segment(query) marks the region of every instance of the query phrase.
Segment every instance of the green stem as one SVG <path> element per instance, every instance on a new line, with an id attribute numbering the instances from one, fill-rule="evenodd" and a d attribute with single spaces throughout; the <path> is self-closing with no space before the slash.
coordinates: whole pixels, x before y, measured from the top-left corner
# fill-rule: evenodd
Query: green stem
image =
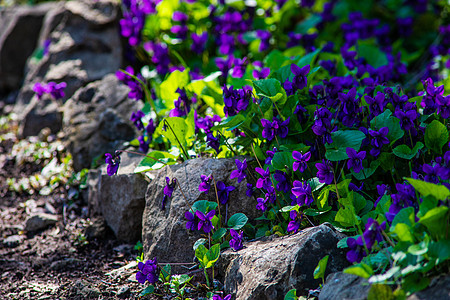
<path id="1" fill-rule="evenodd" d="M 139 82 L 141 85 L 143 87 L 146 99 L 149 101 L 150 105 L 155 113 L 157 117 L 157 123 L 159 122 L 159 118 L 158 111 L 156 108 L 156 106 L 151 96 L 151 94 L 148 88 L 146 83 L 145 83 L 140 79 L 136 76 L 124 70 L 122 70 L 120 71 L 131 77 L 135 80 Z"/>
<path id="2" fill-rule="evenodd" d="M 178 52 L 172 49 L 171 48 L 171 53 L 178 59 L 183 66 L 184 68 L 188 69 L 188 66 L 184 60 Z"/>
<path id="3" fill-rule="evenodd" d="M 189 155 L 188 154 L 182 145 L 174 131 L 170 124 L 165 120 L 164 119 L 164 124 L 167 125 L 172 132 L 175 138 L 180 146 L 180 148 L 181 148 L 184 155 L 185 155 L 187 161 L 189 159 Z"/>
<path id="4" fill-rule="evenodd" d="M 206 280 L 208 288 L 209 286 L 210 288 L 210 285 L 209 278 L 207 274 L 207 270 L 208 269 L 204 268 L 204 273 Z"/>

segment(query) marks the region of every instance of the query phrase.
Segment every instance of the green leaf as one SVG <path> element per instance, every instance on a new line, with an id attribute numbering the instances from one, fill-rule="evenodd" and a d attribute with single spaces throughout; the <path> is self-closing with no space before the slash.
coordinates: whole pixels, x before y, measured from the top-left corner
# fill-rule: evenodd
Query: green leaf
<path id="1" fill-rule="evenodd" d="M 348 248 L 347 241 L 349 237 L 344 238 L 340 239 L 338 243 L 337 244 L 337 248 Z"/>
<path id="2" fill-rule="evenodd" d="M 412 150 L 406 145 L 403 144 L 398 146 L 393 149 L 393 153 L 397 156 L 401 158 L 409 160 L 416 156 L 416 155 L 420 149 L 424 148 L 424 144 L 420 142 L 417 142 L 417 143 Z"/>
<path id="3" fill-rule="evenodd" d="M 198 245 L 203 245 L 205 244 L 207 240 L 205 238 L 201 238 L 199 239 L 195 242 L 193 246 L 193 250 L 196 251 L 196 249 L 200 246 Z"/>
<path id="4" fill-rule="evenodd" d="M 220 253 L 220 244 L 214 244 L 208 251 L 205 256 L 206 260 L 207 260 L 206 267 L 207 268 L 209 268 L 213 266 L 215 262 L 219 259 Z"/>
<path id="5" fill-rule="evenodd" d="M 404 278 L 403 282 L 402 283 L 402 288 L 407 291 L 411 293 L 413 293 L 424 289 L 429 286 L 430 280 L 428 277 L 424 276 L 420 273 L 412 273 L 412 274 Z"/>
<path id="6" fill-rule="evenodd" d="M 211 128 L 212 131 L 215 131 L 222 128 L 226 128 L 226 130 L 230 131 L 236 129 L 246 121 L 246 118 L 241 114 L 236 114 L 238 115 L 228 117 L 228 118 L 224 120 L 219 124 Z"/>
<path id="7" fill-rule="evenodd" d="M 217 240 L 221 238 L 226 234 L 227 230 L 224 228 L 219 228 L 217 231 L 216 230 L 212 236 L 212 239 L 215 240 Z"/>
<path id="8" fill-rule="evenodd" d="M 236 213 L 228 220 L 227 224 L 230 229 L 238 230 L 242 228 L 247 222 L 248 221 L 248 217 L 245 214 L 241 213 Z"/>
<path id="9" fill-rule="evenodd" d="M 151 285 L 147 286 L 144 290 L 143 289 L 139 296 L 142 297 L 152 294 L 154 292 L 155 288 L 153 285 Z"/>
<path id="10" fill-rule="evenodd" d="M 314 279 L 324 278 L 327 264 L 328 262 L 329 255 L 327 255 L 321 259 L 318 264 L 314 271 L 313 276 L 314 274 Z"/>
<path id="11" fill-rule="evenodd" d="M 281 67 L 282 67 L 285 62 L 290 60 L 283 54 L 283 53 L 276 49 L 272 51 L 264 58 L 264 64 L 265 66 L 270 68 L 270 70 L 277 70 Z"/>
<path id="12" fill-rule="evenodd" d="M 285 170 L 285 166 L 292 167 L 294 160 L 292 156 L 292 152 L 276 152 L 273 157 L 272 161 L 272 165 L 274 169 L 279 170 Z"/>
<path id="13" fill-rule="evenodd" d="M 336 215 L 335 220 L 335 221 L 339 222 L 342 226 L 346 227 L 350 227 L 358 224 L 358 220 L 357 220 L 354 207 L 350 206 L 351 207 L 344 207 L 340 208 Z"/>
<path id="14" fill-rule="evenodd" d="M 388 61 L 386 55 L 383 51 L 381 51 L 379 46 L 375 45 L 375 43 L 368 41 L 358 41 L 358 45 L 357 50 L 359 58 L 360 57 L 365 58 L 368 63 L 369 64 L 375 68 L 388 64 Z"/>
<path id="15" fill-rule="evenodd" d="M 392 228 L 395 228 L 398 223 L 403 223 L 409 227 L 410 228 L 412 228 L 414 223 L 415 223 L 415 219 L 414 208 L 412 207 L 408 207 L 400 210 L 394 218 L 391 225 Z"/>
<path id="16" fill-rule="evenodd" d="M 361 144 L 365 137 L 364 133 L 358 130 L 340 130 L 331 133 L 331 137 L 333 141 L 331 144 L 325 146 L 326 148 L 326 152 L 325 156 L 328 160 L 333 161 L 338 161 L 348 159 L 346 152 L 346 148 L 350 147 L 358 151 L 360 150 Z"/>
<path id="17" fill-rule="evenodd" d="M 323 211 L 311 208 L 309 208 L 303 211 L 304 214 L 308 216 L 318 216 L 323 214 L 329 211 L 330 209 L 331 211 L 331 207 L 327 208 L 329 209 L 323 210 Z"/>
<path id="18" fill-rule="evenodd" d="M 138 165 L 134 170 L 134 173 L 138 173 L 145 172 L 151 170 L 155 170 L 164 167 L 164 163 L 168 164 L 175 163 L 176 161 L 176 156 L 173 155 L 167 152 L 159 151 L 153 151 L 149 153 L 148 152 L 147 156 L 142 159 Z M 156 158 L 158 160 L 156 160 L 152 158 Z"/>
<path id="19" fill-rule="evenodd" d="M 389 131 L 387 137 L 391 145 L 400 138 L 404 136 L 404 132 L 401 128 L 400 124 L 400 120 L 397 118 L 392 116 L 392 112 L 387 109 L 381 114 L 377 116 L 372 119 L 370 124 L 372 129 L 378 131 L 384 127 L 388 127 Z"/>
<path id="20" fill-rule="evenodd" d="M 446 127 L 440 121 L 434 120 L 426 127 L 425 134 L 425 144 L 428 148 L 433 150 L 435 153 L 442 154 L 442 148 L 448 141 L 449 137 L 449 133 Z"/>
<path id="21" fill-rule="evenodd" d="M 198 210 L 205 214 L 210 211 L 216 209 L 218 205 L 217 202 L 210 201 L 204 200 L 198 200 L 200 201 L 196 201 L 192 206 L 192 207 L 194 210 L 193 214 L 196 210 Z"/>
<path id="22" fill-rule="evenodd" d="M 298 210 L 298 206 L 296 205 L 294 206 L 286 206 L 280 209 L 280 212 L 289 212 L 293 210 Z"/>
<path id="23" fill-rule="evenodd" d="M 381 164 L 379 160 L 375 160 L 370 163 L 370 167 L 363 168 L 359 173 L 355 173 L 352 169 L 352 175 L 358 180 L 365 180 L 374 174 L 380 164 Z"/>
<path id="24" fill-rule="evenodd" d="M 179 94 L 175 92 L 179 88 L 181 88 L 187 85 L 189 80 L 189 70 L 187 69 L 182 72 L 178 70 L 173 72 L 167 77 L 165 81 L 161 83 L 160 88 L 161 99 L 163 100 L 168 108 L 173 108 L 174 106 L 173 101 L 179 98 Z"/>
<path id="25" fill-rule="evenodd" d="M 186 151 L 187 141 L 191 138 L 192 134 L 192 124 L 186 120 L 182 118 L 178 117 L 168 117 L 163 120 L 156 129 L 156 133 L 165 136 L 171 143 L 173 145 L 179 148 L 180 151 L 182 151 L 182 146 Z M 165 125 L 167 121 L 168 125 Z"/>
<path id="26" fill-rule="evenodd" d="M 447 224 L 448 214 L 448 207 L 444 206 L 440 206 L 432 209 L 427 212 L 424 216 L 419 219 L 419 223 L 425 225 L 431 233 L 436 236 L 444 236 L 448 228 L 442 224 Z"/>
<path id="27" fill-rule="evenodd" d="M 411 231 L 411 227 L 403 223 L 397 223 L 393 231 L 397 236 L 399 241 L 403 242 L 414 243 L 414 237 Z"/>
<path id="28" fill-rule="evenodd" d="M 318 54 L 323 50 L 320 47 L 313 52 L 307 54 L 298 60 L 296 64 L 301 68 L 302 68 L 307 65 L 310 65 L 311 69 L 313 68 L 313 63 Z"/>
<path id="29" fill-rule="evenodd" d="M 426 182 L 419 180 L 411 178 L 406 178 L 407 181 L 422 195 L 426 197 L 430 195 L 434 197 L 438 200 L 442 200 L 443 201 L 448 198 L 450 197 L 450 191 L 446 186 L 433 184 L 433 183 Z"/>
<path id="30" fill-rule="evenodd" d="M 298 298 L 296 294 L 296 289 L 291 289 L 291 291 L 290 289 L 286 295 L 285 294 L 284 300 L 297 300 Z"/>
<path id="31" fill-rule="evenodd" d="M 396 267 L 393 267 L 383 274 L 378 275 L 374 275 L 369 278 L 369 283 L 377 283 L 384 282 L 389 279 L 398 274 L 399 273 L 401 268 L 398 266 L 394 266 Z"/>
<path id="32" fill-rule="evenodd" d="M 305 34 L 309 31 L 308 30 L 316 26 L 322 19 L 322 18 L 320 15 L 316 14 L 311 14 L 308 18 L 304 20 L 296 26 L 295 31 L 297 33 Z"/>
<path id="33" fill-rule="evenodd" d="M 428 247 L 428 255 L 436 258 L 440 261 L 438 263 L 446 261 L 446 260 L 450 259 L 450 241 L 449 239 L 445 239 L 440 241 L 435 242 L 431 242 Z"/>
<path id="34" fill-rule="evenodd" d="M 368 265 L 363 263 L 359 263 L 359 264 L 354 265 L 344 269 L 343 273 L 356 275 L 367 279 L 368 278 L 373 275 L 374 272 L 373 272 L 372 268 Z"/>
<path id="35" fill-rule="evenodd" d="M 253 84 L 255 88 L 256 94 L 261 97 L 266 97 L 270 99 L 274 102 L 280 102 L 278 103 L 283 104 L 287 101 L 287 96 L 285 91 L 282 87 L 280 82 L 277 79 L 271 78 L 267 79 L 265 79 L 254 81 L 253 80 Z"/>
<path id="36" fill-rule="evenodd" d="M 386 300 L 391 300 L 395 299 L 391 288 L 388 286 L 384 284 L 373 284 L 370 288 L 369 292 L 368 293 L 368 300 L 381 300 L 379 299 Z"/>
<path id="37" fill-rule="evenodd" d="M 203 267 L 206 266 L 207 262 L 207 259 L 205 262 L 206 255 L 208 251 L 208 250 L 203 244 L 199 244 L 196 250 L 195 251 L 195 255 L 199 261 L 202 265 Z"/>
<path id="38" fill-rule="evenodd" d="M 394 165 L 395 159 L 394 154 L 386 152 L 382 152 L 376 161 L 380 162 L 380 166 L 382 167 L 384 171 L 389 172 L 391 172 L 394 167 Z"/>

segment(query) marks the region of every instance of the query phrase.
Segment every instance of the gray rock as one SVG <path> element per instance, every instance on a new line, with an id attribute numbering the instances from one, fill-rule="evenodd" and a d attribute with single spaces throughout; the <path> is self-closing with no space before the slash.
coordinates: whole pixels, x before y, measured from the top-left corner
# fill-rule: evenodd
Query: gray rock
<path id="1" fill-rule="evenodd" d="M 79 259 L 73 258 L 66 258 L 66 259 L 54 261 L 51 263 L 50 268 L 51 270 L 58 271 L 65 269 L 69 267 L 75 267 L 81 262 Z"/>
<path id="2" fill-rule="evenodd" d="M 100 290 L 96 287 L 91 286 L 91 284 L 85 280 L 77 280 L 71 288 L 70 291 L 69 298 L 72 297 L 78 299 L 89 299 L 98 298 L 101 294 Z"/>
<path id="3" fill-rule="evenodd" d="M 33 52 L 37 45 L 41 28 L 46 14 L 57 3 L 45 3 L 32 6 L 19 6 L 7 8 L 0 10 L 0 95 L 5 94 L 13 90 L 19 89 L 23 81 L 25 65 L 29 57 Z"/>
<path id="4" fill-rule="evenodd" d="M 25 238 L 24 236 L 20 235 L 13 235 L 8 237 L 3 240 L 3 244 L 7 247 L 12 248 L 14 248 L 20 245 L 20 244 Z"/>
<path id="5" fill-rule="evenodd" d="M 36 135 L 43 127 L 38 125 L 47 118 L 49 114 L 38 114 L 34 113 L 37 109 L 44 111 L 45 102 L 36 100 L 32 88 L 36 82 L 66 82 L 65 96 L 62 102 L 66 101 L 81 87 L 92 81 L 99 80 L 108 74 L 116 71 L 121 67 L 122 57 L 122 50 L 119 33 L 117 29 L 119 4 L 113 0 L 92 1 L 73 1 L 65 2 L 48 13 L 41 31 L 40 40 L 50 39 L 51 43 L 47 54 L 38 62 L 31 62 L 27 65 L 28 71 L 24 83 L 18 96 L 15 111 L 23 120 L 19 132 L 23 136 Z M 55 133 L 61 129 L 61 123 L 44 124 Z M 42 99 L 48 99 L 47 94 Z"/>
<path id="6" fill-rule="evenodd" d="M 369 291 L 371 286 L 366 279 L 355 275 L 342 273 L 343 272 L 337 272 L 329 275 L 326 279 L 326 281 L 319 295 L 319 300 L 328 300 L 343 299 L 362 300 L 367 299 Z"/>
<path id="7" fill-rule="evenodd" d="M 91 171 L 88 177 L 90 215 L 101 214 L 118 239 L 126 242 L 133 243 L 141 239 L 142 223 L 142 217 L 145 204 L 145 194 L 148 184 L 143 175 L 133 173 L 134 168 L 130 165 L 136 166 L 142 158 L 131 157 L 126 153 L 121 155 L 124 164 L 124 168 L 119 167 L 119 171 L 117 175 L 111 176 L 106 175 L 106 171 Z"/>
<path id="8" fill-rule="evenodd" d="M 118 290 L 117 295 L 117 296 L 121 298 L 125 298 L 129 296 L 131 294 L 130 289 L 128 286 L 123 286 Z"/>
<path id="9" fill-rule="evenodd" d="M 58 221 L 58 217 L 54 215 L 43 213 L 39 213 L 28 218 L 25 223 L 25 231 L 31 232 L 41 230 L 51 225 L 53 225 Z"/>
<path id="10" fill-rule="evenodd" d="M 75 170 L 80 170 L 83 168 L 89 168 L 93 159 L 108 152 L 112 153 L 115 149 L 119 149 L 125 141 L 129 141 L 133 139 L 137 136 L 137 132 L 133 123 L 129 120 L 132 112 L 142 108 L 142 103 L 130 100 L 127 97 L 129 90 L 127 86 L 118 81 L 114 74 L 109 74 L 101 80 L 93 82 L 78 90 L 72 98 L 65 104 L 63 109 L 64 113 L 64 132 L 68 140 L 68 149 L 71 153 L 73 158 L 73 165 Z"/>
<path id="11" fill-rule="evenodd" d="M 97 217 L 92 220 L 91 219 L 91 224 L 86 227 L 85 231 L 85 235 L 87 239 L 87 240 L 100 239 L 104 239 L 107 233 L 106 223 L 105 220 L 101 217 Z"/>
<path id="12" fill-rule="evenodd" d="M 171 198 L 167 202 L 163 211 L 161 207 L 164 186 L 166 185 L 166 176 L 170 178 L 176 177 L 191 206 L 196 200 L 205 200 L 216 201 L 213 185 L 208 195 L 199 192 L 198 187 L 201 181 L 199 176 L 213 174 L 217 182 L 222 181 L 228 186 L 233 185 L 237 187 L 230 195 L 228 210 L 228 218 L 235 213 L 240 212 L 245 213 L 251 220 L 260 215 L 256 208 L 256 200 L 245 195 L 246 189 L 246 179 L 237 185 L 237 179 L 229 179 L 230 172 L 236 168 L 235 159 L 191 159 L 181 164 L 166 166 L 160 170 L 148 186 L 143 221 L 142 241 L 146 258 L 152 258 L 156 256 L 160 262 L 190 262 L 194 256 L 193 245 L 200 236 L 198 231 L 190 232 L 185 228 L 186 220 L 184 216 L 189 207 L 179 188 L 175 189 Z M 222 204 L 221 211 L 224 216 L 225 208 Z M 244 157 L 238 157 L 242 161 Z"/>
<path id="13" fill-rule="evenodd" d="M 430 284 L 429 287 L 408 297 L 407 300 L 426 300 L 430 299 L 435 300 L 446 300 L 450 299 L 450 275 L 447 274 L 433 279 Z"/>
<path id="14" fill-rule="evenodd" d="M 344 252 L 337 248 L 337 243 L 342 236 L 326 224 L 315 227 L 308 228 L 296 234 L 278 238 L 272 237 L 244 244 L 245 248 L 235 252 L 230 249 L 224 251 L 221 255 L 218 266 L 219 272 L 223 277 L 225 294 L 234 294 L 236 299 L 283 299 L 285 294 L 291 289 L 296 288 L 298 295 L 307 295 L 309 289 L 318 287 L 320 280 L 314 280 L 313 273 L 318 263 L 324 256 L 329 255 L 326 273 L 335 272 L 341 270 L 348 265 Z"/>

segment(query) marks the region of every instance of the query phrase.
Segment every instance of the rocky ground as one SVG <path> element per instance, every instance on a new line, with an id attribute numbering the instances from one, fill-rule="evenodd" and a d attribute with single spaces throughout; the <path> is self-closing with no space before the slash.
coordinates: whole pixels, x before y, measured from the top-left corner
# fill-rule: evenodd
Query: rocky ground
<path id="1" fill-rule="evenodd" d="M 7 178 L 26 178 L 41 169 L 42 165 L 30 163 L 17 164 L 15 158 L 9 154 L 16 140 L 14 135 L 9 134 L 0 139 L 0 261 L 0 298 L 17 299 L 76 299 L 97 298 L 102 299 L 119 298 L 128 299 L 135 298 L 143 288 L 134 278 L 136 270 L 135 259 L 138 254 L 133 245 L 123 244 L 114 239 L 114 235 L 107 229 L 101 221 L 92 221 L 85 217 L 86 203 L 81 197 L 70 201 L 65 187 L 59 188 L 46 197 L 38 194 L 19 193 L 11 192 L 8 188 Z M 30 218 L 38 214 L 41 218 Z"/>

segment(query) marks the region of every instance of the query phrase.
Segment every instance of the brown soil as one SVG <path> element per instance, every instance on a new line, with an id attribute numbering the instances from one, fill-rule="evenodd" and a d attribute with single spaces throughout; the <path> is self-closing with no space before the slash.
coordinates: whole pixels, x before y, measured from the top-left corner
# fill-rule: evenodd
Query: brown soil
<path id="1" fill-rule="evenodd" d="M 136 267 L 124 268 L 134 262 L 138 254 L 133 245 L 124 245 L 114 239 L 113 235 L 107 230 L 98 238 L 85 240 L 85 231 L 91 221 L 86 218 L 87 204 L 83 197 L 68 201 L 67 187 L 63 187 L 47 196 L 14 193 L 8 190 L 7 178 L 21 178 L 39 171 L 42 166 L 29 163 L 17 166 L 14 157 L 10 157 L 10 151 L 15 142 L 15 137 L 9 134 L 7 139 L 0 137 L 0 299 L 85 299 L 89 298 L 102 299 L 136 299 L 143 288 L 135 279 Z M 58 216 L 58 223 L 38 232 L 24 232 L 25 222 L 33 214 L 43 212 Z M 6 240 L 15 235 L 16 241 Z"/>

